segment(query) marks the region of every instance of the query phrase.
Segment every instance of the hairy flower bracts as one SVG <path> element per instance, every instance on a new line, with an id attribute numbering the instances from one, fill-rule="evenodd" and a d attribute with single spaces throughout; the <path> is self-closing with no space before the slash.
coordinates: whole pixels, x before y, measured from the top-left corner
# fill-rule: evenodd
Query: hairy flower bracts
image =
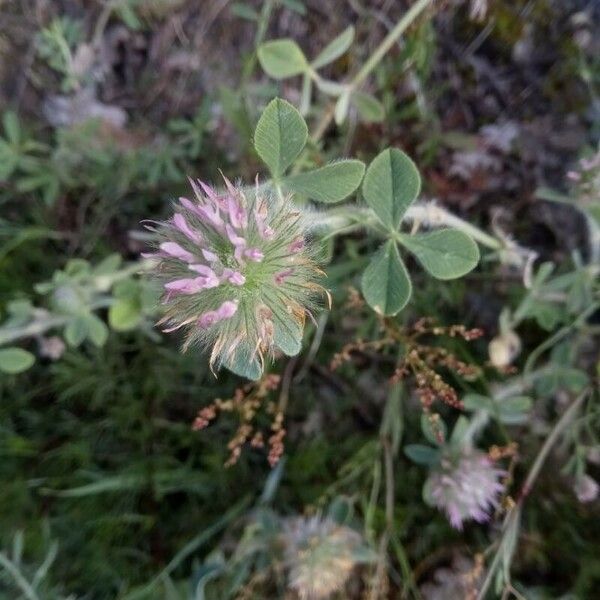
<path id="1" fill-rule="evenodd" d="M 305 318 L 314 304 L 314 298 L 323 289 L 315 282 L 320 273 L 315 265 L 307 245 L 307 230 L 304 215 L 288 201 L 262 195 L 257 185 L 256 193 L 249 197 L 225 178 L 226 190 L 221 194 L 202 182 L 191 181 L 196 199 L 180 198 L 173 217 L 154 228 L 160 239 L 156 253 L 146 255 L 158 260 L 156 273 L 164 289 L 163 302 L 166 311 L 160 322 L 166 333 L 184 328 L 187 333 L 184 349 L 196 343 L 210 349 L 210 368 L 223 366 L 250 379 L 258 379 L 262 373 L 265 355 L 271 355 L 278 349 L 287 355 L 295 355 L 300 349 Z"/>
<path id="2" fill-rule="evenodd" d="M 490 517 L 490 512 L 498 506 L 498 500 L 505 487 L 502 480 L 507 473 L 496 467 L 490 457 L 486 454 L 477 450 L 463 450 L 459 453 L 451 452 L 442 457 L 440 463 L 432 472 L 426 482 L 425 486 L 424 495 L 428 502 L 446 513 L 452 526 L 462 530 L 463 522 L 471 519 L 481 523 L 486 522 Z"/>
<path id="3" fill-rule="evenodd" d="M 285 551 L 285 563 L 288 570 L 288 584 L 301 600 L 318 600 L 328 598 L 333 594 L 341 591 L 351 575 L 353 570 L 358 564 L 370 562 L 374 559 L 374 554 L 368 547 L 359 533 L 346 525 L 339 524 L 331 519 L 314 516 L 309 518 L 296 517 L 287 519 L 284 524 L 283 540 Z"/>

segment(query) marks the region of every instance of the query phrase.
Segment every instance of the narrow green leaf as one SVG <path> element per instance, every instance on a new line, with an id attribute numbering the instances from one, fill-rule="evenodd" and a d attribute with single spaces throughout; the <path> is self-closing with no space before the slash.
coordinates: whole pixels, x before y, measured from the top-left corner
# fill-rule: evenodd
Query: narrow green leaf
<path id="1" fill-rule="evenodd" d="M 367 169 L 363 184 L 363 194 L 367 203 L 374 211 L 384 225 L 392 229 L 397 229 L 408 207 L 412 204 L 419 194 L 421 182 L 419 173 L 413 161 L 402 151 L 393 148 L 384 150 L 374 159 Z"/>
<path id="2" fill-rule="evenodd" d="M 96 347 L 101 347 L 106 343 L 108 336 L 108 329 L 103 320 L 93 314 L 90 314 L 87 319 L 87 325 L 88 329 L 87 333 L 87 337 Z"/>
<path id="3" fill-rule="evenodd" d="M 80 314 L 71 319 L 65 328 L 64 336 L 67 342 L 70 346 L 75 347 L 79 346 L 84 341 L 88 334 L 89 326 L 87 315 L 84 314 Z"/>
<path id="4" fill-rule="evenodd" d="M 346 52 L 352 43 L 355 33 L 354 26 L 350 26 L 330 42 L 317 56 L 312 62 L 311 65 L 314 69 L 318 69 L 334 61 Z"/>
<path id="5" fill-rule="evenodd" d="M 525 423 L 528 419 L 532 404 L 531 398 L 524 396 L 518 396 L 498 401 L 498 409 L 500 421 L 506 424 L 520 424 Z"/>
<path id="6" fill-rule="evenodd" d="M 33 354 L 27 351 L 17 347 L 10 347 L 8 348 L 0 349 L 0 371 L 10 374 L 18 374 L 30 368 L 35 363 L 35 358 Z"/>
<path id="7" fill-rule="evenodd" d="M 352 96 L 352 101 L 358 111 L 360 117 L 363 122 L 381 122 L 385 116 L 385 110 L 383 104 L 375 97 L 369 94 L 361 92 L 355 92 Z"/>
<path id="8" fill-rule="evenodd" d="M 3 120 L 4 129 L 6 134 L 7 139 L 14 145 L 19 144 L 21 136 L 20 131 L 19 121 L 17 116 L 13 111 L 8 111 L 4 113 Z"/>
<path id="9" fill-rule="evenodd" d="M 258 48 L 258 57 L 262 67 L 267 74 L 275 79 L 282 79 L 298 75 L 306 71 L 308 64 L 306 59 L 302 51 L 294 41 L 288 38 L 266 42 Z"/>
<path id="10" fill-rule="evenodd" d="M 425 465 L 432 467 L 439 463 L 441 454 L 439 450 L 423 444 L 410 444 L 404 447 L 404 452 L 409 459 L 418 464 Z"/>
<path id="11" fill-rule="evenodd" d="M 494 412 L 495 406 L 494 401 L 490 398 L 486 396 L 474 393 L 470 393 L 465 395 L 462 400 L 464 408 L 470 411 L 481 410 L 485 410 L 489 412 Z"/>
<path id="12" fill-rule="evenodd" d="M 251 21 L 258 21 L 259 17 L 259 13 L 252 7 L 247 4 L 241 2 L 237 2 L 231 6 L 231 11 L 235 16 Z"/>
<path id="13" fill-rule="evenodd" d="M 368 304 L 378 313 L 384 315 L 395 315 L 406 305 L 411 295 L 412 289 L 410 278 L 402 261 L 395 242 L 388 240 L 377 252 L 363 273 L 362 282 L 362 290 Z"/>
<path id="14" fill-rule="evenodd" d="M 363 177 L 365 166 L 360 160 L 342 160 L 311 171 L 287 177 L 282 180 L 282 186 L 287 190 L 307 197 L 320 202 L 331 203 L 339 202 L 354 192 L 358 187 Z"/>
<path id="15" fill-rule="evenodd" d="M 334 115 L 336 125 L 341 125 L 345 120 L 348 112 L 350 99 L 350 92 L 345 90 L 339 97 L 336 103 L 335 108 Z"/>
<path id="16" fill-rule="evenodd" d="M 401 242 L 407 249 L 415 255 L 425 270 L 436 278 L 444 280 L 457 278 L 469 272 L 476 266 L 479 260 L 479 252 L 477 244 L 466 234 L 456 229 L 443 229 L 422 234 L 410 235 L 402 235 Z"/>
<path id="17" fill-rule="evenodd" d="M 283 173 L 297 157 L 305 146 L 308 133 L 306 123 L 296 108 L 284 100 L 277 98 L 270 102 L 261 116 L 257 124 L 254 137 L 254 143 L 257 153 L 269 168 L 274 178 L 280 177 Z"/>

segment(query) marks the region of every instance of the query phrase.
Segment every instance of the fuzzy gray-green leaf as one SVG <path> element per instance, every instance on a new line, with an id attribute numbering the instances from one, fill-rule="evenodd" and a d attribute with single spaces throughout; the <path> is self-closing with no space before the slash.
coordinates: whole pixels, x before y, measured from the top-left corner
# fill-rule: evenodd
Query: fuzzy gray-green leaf
<path id="1" fill-rule="evenodd" d="M 302 51 L 294 41 L 288 38 L 266 42 L 258 48 L 258 56 L 261 66 L 267 74 L 275 79 L 282 79 L 298 75 L 304 72 L 308 65 L 307 61 Z"/>
<path id="2" fill-rule="evenodd" d="M 346 52 L 352 43 L 355 31 L 353 26 L 350 26 L 330 42 L 317 56 L 312 62 L 311 65 L 314 69 L 318 69 L 334 61 Z"/>
<path id="3" fill-rule="evenodd" d="M 287 177 L 282 182 L 282 186 L 287 190 L 320 202 L 331 203 L 339 202 L 354 192 L 359 186 L 363 176 L 365 168 L 364 164 L 358 160 L 341 160 L 315 170 Z"/>
<path id="4" fill-rule="evenodd" d="M 467 234 L 455 229 L 443 229 L 422 234 L 410 235 L 403 235 L 401 239 L 402 244 L 412 253 L 416 256 L 423 268 L 435 278 L 444 280 L 457 278 L 471 271 L 477 264 L 479 260 L 479 252 L 477 244 Z"/>

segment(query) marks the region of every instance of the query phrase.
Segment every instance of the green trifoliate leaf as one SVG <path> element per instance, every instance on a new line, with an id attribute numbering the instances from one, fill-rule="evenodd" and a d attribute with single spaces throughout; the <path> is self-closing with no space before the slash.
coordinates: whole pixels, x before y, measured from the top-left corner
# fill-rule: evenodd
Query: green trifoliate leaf
<path id="1" fill-rule="evenodd" d="M 267 74 L 275 79 L 282 79 L 298 75 L 302 73 L 307 69 L 308 65 L 307 61 L 302 51 L 294 41 L 288 38 L 266 42 L 258 48 L 258 57 L 262 67 Z"/>
<path id="2" fill-rule="evenodd" d="M 367 169 L 363 184 L 363 194 L 367 203 L 374 211 L 385 226 L 393 230 L 397 229 L 408 207 L 412 204 L 419 194 L 421 182 L 420 175 L 413 161 L 403 151 L 393 148 L 384 150 L 374 159 Z"/>
<path id="3" fill-rule="evenodd" d="M 410 252 L 414 254 L 426 271 L 436 278 L 444 280 L 457 278 L 471 271 L 477 264 L 479 260 L 479 252 L 477 244 L 466 234 L 456 229 L 443 229 L 422 234 L 410 235 L 402 235 L 401 242 Z"/>
<path id="4" fill-rule="evenodd" d="M 338 202 L 347 197 L 358 188 L 363 177 L 365 168 L 364 164 L 358 160 L 342 160 L 311 171 L 287 177 L 282 180 L 282 185 L 285 189 L 317 201 L 328 203 Z"/>
<path id="5" fill-rule="evenodd" d="M 33 354 L 27 351 L 17 347 L 10 347 L 1 349 L 0 350 L 0 371 L 9 374 L 18 374 L 30 368 L 35 363 L 35 358 Z"/>
<path id="6" fill-rule="evenodd" d="M 355 92 L 352 96 L 352 101 L 358 111 L 360 118 L 363 122 L 381 122 L 385 116 L 385 111 L 384 107 L 378 99 L 369 94 L 361 92 Z"/>
<path id="7" fill-rule="evenodd" d="M 377 252 L 363 273 L 362 282 L 362 290 L 367 302 L 378 314 L 391 316 L 398 313 L 407 303 L 411 295 L 412 288 L 409 276 L 400 256 L 395 242 L 388 240 Z"/>
<path id="8" fill-rule="evenodd" d="M 259 120 L 255 129 L 254 143 L 257 153 L 269 168 L 274 178 L 279 178 L 287 168 L 297 157 L 305 146 L 308 133 L 306 123 L 296 108 L 284 100 L 277 98 L 269 103 Z"/>
<path id="9" fill-rule="evenodd" d="M 346 52 L 352 43 L 355 34 L 354 27 L 350 26 L 327 45 L 317 56 L 312 62 L 311 65 L 314 69 L 318 69 L 334 61 Z"/>

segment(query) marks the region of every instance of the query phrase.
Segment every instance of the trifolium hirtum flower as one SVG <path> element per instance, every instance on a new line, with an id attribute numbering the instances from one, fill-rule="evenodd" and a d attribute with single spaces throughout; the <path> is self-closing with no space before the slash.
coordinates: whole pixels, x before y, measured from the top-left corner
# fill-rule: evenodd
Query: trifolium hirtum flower
<path id="1" fill-rule="evenodd" d="M 263 193 L 257 183 L 255 193 L 245 193 L 225 178 L 225 191 L 219 192 L 203 182 L 190 180 L 196 199 L 180 198 L 172 218 L 165 222 L 153 223 L 148 227 L 158 235 L 156 252 L 143 255 L 157 260 L 155 273 L 163 289 L 164 316 L 159 322 L 165 332 L 185 330 L 184 350 L 193 343 L 209 349 L 211 368 L 224 366 L 239 374 L 255 379 L 261 375 L 265 357 L 279 350 L 291 356 L 299 352 L 306 315 L 310 316 L 317 296 L 325 290 L 316 282 L 322 273 L 316 266 L 309 242 L 307 216 L 288 199 Z"/>
<path id="2" fill-rule="evenodd" d="M 452 526 L 457 529 L 462 529 L 464 521 L 473 520 L 482 523 L 489 520 L 491 511 L 498 507 L 499 496 L 506 490 L 503 482 L 506 472 L 496 467 L 488 455 L 474 449 L 468 452 L 464 451 L 459 454 L 449 453 L 442 458 L 439 466 L 432 471 L 425 484 L 425 496 L 428 503 L 445 512 Z"/>

